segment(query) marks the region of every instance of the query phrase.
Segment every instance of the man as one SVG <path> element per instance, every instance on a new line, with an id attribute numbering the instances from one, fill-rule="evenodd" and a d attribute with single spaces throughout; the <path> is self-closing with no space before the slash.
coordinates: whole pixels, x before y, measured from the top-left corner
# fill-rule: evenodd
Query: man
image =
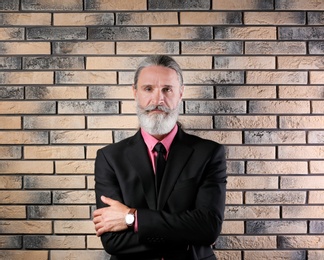
<path id="1" fill-rule="evenodd" d="M 215 142 L 207 140 L 185 133 L 177 123 L 179 107 L 181 102 L 184 89 L 181 68 L 171 57 L 160 55 L 146 58 L 139 66 L 135 74 L 133 89 L 135 99 L 137 103 L 137 112 L 140 124 L 140 129 L 135 135 L 117 143 L 104 147 L 98 151 L 95 166 L 95 185 L 97 208 L 93 214 L 95 227 L 97 236 L 101 236 L 101 240 L 106 251 L 111 255 L 111 259 L 130 259 L 134 260 L 153 259 L 175 260 L 180 259 L 215 259 L 211 246 L 220 233 L 224 214 L 226 182 L 226 170 L 224 150 L 223 146 Z M 165 155 L 158 155 L 154 148 L 157 143 L 162 143 L 166 151 Z"/>

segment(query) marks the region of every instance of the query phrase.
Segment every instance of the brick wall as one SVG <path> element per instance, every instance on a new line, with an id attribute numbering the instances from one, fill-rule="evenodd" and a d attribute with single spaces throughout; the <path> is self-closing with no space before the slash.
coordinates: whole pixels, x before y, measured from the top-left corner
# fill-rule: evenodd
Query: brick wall
<path id="1" fill-rule="evenodd" d="M 226 216 L 222 235 L 217 241 L 215 253 L 221 259 L 249 260 L 258 259 L 274 259 L 313 260 L 324 259 L 324 71 L 324 2 L 320 0 L 203 0 L 197 1 L 121 0 L 0 0 L 0 259 L 109 259 L 95 234 L 91 218 L 94 202 L 93 162 L 98 148 L 133 134 L 138 128 L 131 88 L 134 67 L 144 56 L 157 53 L 172 55 L 183 67 L 186 87 L 180 119 L 187 131 L 226 144 L 228 163 L 228 186 Z"/>

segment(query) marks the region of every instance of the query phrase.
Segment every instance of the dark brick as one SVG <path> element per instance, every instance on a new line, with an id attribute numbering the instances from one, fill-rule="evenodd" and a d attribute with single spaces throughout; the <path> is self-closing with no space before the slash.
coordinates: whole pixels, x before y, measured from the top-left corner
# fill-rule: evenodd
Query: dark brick
<path id="1" fill-rule="evenodd" d="M 279 31 L 279 40 L 320 40 L 324 39 L 324 28 L 322 27 L 282 27 L 278 29 Z"/>
<path id="2" fill-rule="evenodd" d="M 89 30 L 89 39 L 92 40 L 148 40 L 149 38 L 149 32 L 148 28 L 144 27 L 119 27 L 113 26 L 115 27 L 90 27 Z"/>
<path id="3" fill-rule="evenodd" d="M 206 114 L 215 114 L 226 113 L 245 113 L 246 111 L 246 102 L 244 101 L 238 102 L 240 101 L 187 101 L 186 104 L 186 113 L 191 114 L 201 114 L 199 113 Z"/>
<path id="4" fill-rule="evenodd" d="M 22 246 L 22 237 L 20 236 L 0 236 L 0 248 L 3 249 L 8 249 L 21 248 Z"/>
<path id="5" fill-rule="evenodd" d="M 312 54 L 324 54 L 324 41 L 318 41 L 314 42 L 316 41 L 312 41 L 310 42 L 309 43 L 309 53 Z"/>
<path id="6" fill-rule="evenodd" d="M 27 39 L 30 40 L 84 40 L 86 39 L 86 35 L 87 33 L 86 28 L 82 27 L 49 27 L 34 27 L 32 28 L 27 28 Z"/>
<path id="7" fill-rule="evenodd" d="M 44 247 L 48 242 L 48 240 L 46 236 L 24 236 L 24 244 L 25 248 L 44 248 Z"/>
<path id="8" fill-rule="evenodd" d="M 49 93 L 49 88 L 46 86 L 29 86 L 25 88 L 26 95 L 26 99 L 41 99 Z"/>
<path id="9" fill-rule="evenodd" d="M 19 0 L 1 0 L 0 3 L 0 11 L 18 11 L 19 9 Z"/>
<path id="10" fill-rule="evenodd" d="M 310 233 L 313 233 L 324 234 L 324 220 L 320 220 L 316 221 L 310 221 L 309 227 L 310 229 Z"/>
<path id="11" fill-rule="evenodd" d="M 258 234 L 287 233 L 291 232 L 293 230 L 297 233 L 302 233 L 306 232 L 307 229 L 307 225 L 306 221 L 285 221 L 279 220 L 281 221 L 247 221 L 246 224 L 246 233 L 249 234 Z M 295 228 L 297 225 L 300 229 L 299 231 Z"/>
<path id="12" fill-rule="evenodd" d="M 83 5 L 82 0 L 74 1 L 54 1 L 34 0 L 21 0 L 22 4 L 22 10 L 41 11 L 48 10 L 53 11 L 51 10 L 60 11 L 80 11 L 83 9 Z"/>
<path id="13" fill-rule="evenodd" d="M 210 2 L 212 1 L 206 0 L 185 0 L 187 1 L 179 0 L 163 0 L 165 1 L 157 0 L 149 0 L 148 3 L 148 9 L 151 10 L 180 10 L 178 9 L 187 10 L 209 10 L 210 8 Z"/>
<path id="14" fill-rule="evenodd" d="M 118 142 L 122 140 L 135 134 L 135 131 L 114 131 L 114 142 Z"/>
<path id="15" fill-rule="evenodd" d="M 19 57 L 0 57 L 0 70 L 4 70 L 9 69 L 9 70 L 16 69 L 21 69 L 21 58 Z"/>
<path id="16" fill-rule="evenodd" d="M 24 97 L 24 91 L 23 87 L 9 86 L 11 87 L 0 87 L 0 99 L 23 99 Z"/>
<path id="17" fill-rule="evenodd" d="M 65 114 L 70 113 L 76 114 L 91 113 L 100 113 L 104 114 L 106 113 L 113 114 L 117 114 L 119 106 L 118 105 L 118 101 L 60 101 L 58 105 L 58 109 L 59 113 Z"/>
<path id="18" fill-rule="evenodd" d="M 308 24 L 313 25 L 323 25 L 324 23 L 324 12 L 309 12 L 308 15 Z"/>
<path id="19" fill-rule="evenodd" d="M 82 57 L 24 57 L 23 60 L 23 69 L 76 69 L 83 69 L 85 68 L 84 63 L 84 58 Z"/>
<path id="20" fill-rule="evenodd" d="M 240 12 L 226 12 L 226 22 L 224 23 L 231 24 L 240 24 L 244 23 L 242 21 L 242 13 Z"/>
<path id="21" fill-rule="evenodd" d="M 227 174 L 244 174 L 245 172 L 245 167 L 244 162 L 240 161 L 227 161 Z"/>

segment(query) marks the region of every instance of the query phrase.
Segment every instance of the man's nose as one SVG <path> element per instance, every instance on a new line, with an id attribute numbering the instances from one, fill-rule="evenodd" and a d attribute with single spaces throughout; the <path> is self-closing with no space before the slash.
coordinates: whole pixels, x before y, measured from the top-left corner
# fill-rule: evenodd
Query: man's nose
<path id="1" fill-rule="evenodd" d="M 154 97 L 154 101 L 155 105 L 159 105 L 163 103 L 164 103 L 164 96 L 163 92 L 158 90 L 158 92 L 157 90 Z"/>

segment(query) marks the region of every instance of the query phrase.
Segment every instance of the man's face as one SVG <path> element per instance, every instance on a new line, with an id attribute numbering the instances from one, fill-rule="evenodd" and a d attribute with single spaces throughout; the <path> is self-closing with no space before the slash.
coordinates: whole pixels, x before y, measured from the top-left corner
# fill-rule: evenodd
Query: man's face
<path id="1" fill-rule="evenodd" d="M 142 70 L 139 75 L 136 90 L 133 86 L 134 96 L 137 103 L 137 108 L 141 126 L 148 132 L 153 135 L 158 135 L 165 134 L 172 130 L 176 122 L 178 115 L 178 110 L 183 92 L 183 86 L 180 85 L 176 71 L 172 69 L 160 66 L 149 66 Z"/>

